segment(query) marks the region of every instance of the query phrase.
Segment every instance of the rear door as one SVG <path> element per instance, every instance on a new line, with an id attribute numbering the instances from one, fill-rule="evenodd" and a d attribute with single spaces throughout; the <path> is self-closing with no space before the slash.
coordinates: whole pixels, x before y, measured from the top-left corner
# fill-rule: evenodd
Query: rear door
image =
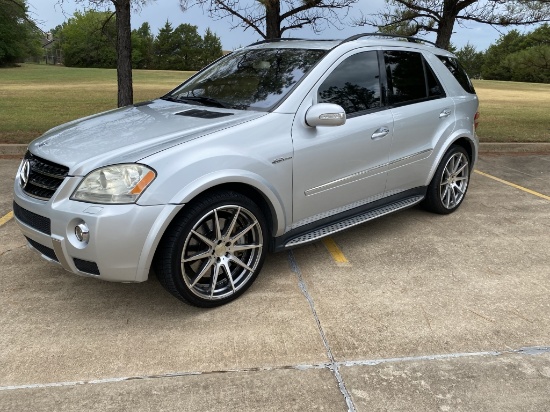
<path id="1" fill-rule="evenodd" d="M 453 99 L 447 96 L 441 84 L 421 52 L 408 50 L 393 50 L 384 52 L 384 62 L 388 85 L 388 97 L 394 121 L 394 130 L 389 159 L 389 167 L 386 191 L 388 195 L 409 189 L 424 185 L 431 166 L 433 150 L 440 138 L 451 134 L 455 124 L 455 107 Z"/>

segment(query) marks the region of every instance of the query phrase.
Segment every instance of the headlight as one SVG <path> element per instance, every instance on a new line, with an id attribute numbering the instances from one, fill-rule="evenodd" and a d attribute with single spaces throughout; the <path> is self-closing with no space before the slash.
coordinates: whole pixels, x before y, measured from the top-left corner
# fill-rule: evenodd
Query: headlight
<path id="1" fill-rule="evenodd" d="M 71 197 L 72 200 L 76 200 L 94 203 L 115 204 L 122 204 L 135 203 L 139 197 L 143 192 L 156 177 L 156 172 L 146 166 L 137 164 L 121 164 L 100 168 L 88 174 L 79 185 Z"/>

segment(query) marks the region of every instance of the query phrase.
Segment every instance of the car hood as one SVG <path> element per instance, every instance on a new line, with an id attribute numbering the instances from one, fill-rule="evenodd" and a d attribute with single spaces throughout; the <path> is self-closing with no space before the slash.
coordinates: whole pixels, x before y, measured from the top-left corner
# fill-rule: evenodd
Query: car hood
<path id="1" fill-rule="evenodd" d="M 266 112 L 260 112 L 224 109 L 178 103 L 159 99 L 113 110 L 73 121 L 51 129 L 29 145 L 29 150 L 35 155 L 68 167 L 70 175 L 83 175 L 98 167 L 114 163 L 135 162 L 145 157 L 178 144 L 263 116 Z"/>

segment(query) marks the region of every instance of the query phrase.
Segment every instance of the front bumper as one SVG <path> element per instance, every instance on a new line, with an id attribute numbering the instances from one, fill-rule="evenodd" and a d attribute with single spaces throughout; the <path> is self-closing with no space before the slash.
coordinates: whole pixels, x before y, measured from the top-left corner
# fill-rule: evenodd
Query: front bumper
<path id="1" fill-rule="evenodd" d="M 147 279 L 151 262 L 157 245 L 165 229 L 182 205 L 162 205 L 144 206 L 136 204 L 120 205 L 102 205 L 73 201 L 68 199 L 82 178 L 67 177 L 50 200 L 44 201 L 33 198 L 24 193 L 16 177 L 14 187 L 14 208 L 15 220 L 32 248 L 40 253 L 45 259 L 59 264 L 66 270 L 79 275 L 90 276 L 109 281 L 122 282 L 139 282 Z M 79 241 L 75 234 L 75 227 L 84 222 L 89 229 L 89 242 Z"/>

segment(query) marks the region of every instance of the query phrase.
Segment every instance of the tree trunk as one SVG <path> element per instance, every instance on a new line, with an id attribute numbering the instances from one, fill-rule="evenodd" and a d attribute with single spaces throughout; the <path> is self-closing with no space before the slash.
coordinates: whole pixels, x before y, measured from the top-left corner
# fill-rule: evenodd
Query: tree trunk
<path id="1" fill-rule="evenodd" d="M 439 47 L 447 50 L 450 46 L 450 42 L 455 21 L 458 14 L 458 10 L 456 10 L 456 1 L 448 1 L 448 0 L 444 2 L 444 6 L 441 20 L 439 22 L 437 30 L 437 34 L 436 45 Z"/>
<path id="2" fill-rule="evenodd" d="M 280 17 L 280 0 L 268 0 L 265 2 L 266 14 L 266 40 L 270 40 L 276 38 L 281 38 Z"/>
<path id="3" fill-rule="evenodd" d="M 117 33 L 117 71 L 118 93 L 118 107 L 134 104 L 133 103 L 132 68 L 132 58 L 130 12 L 130 0 L 117 0 L 113 2 L 115 6 Z"/>

